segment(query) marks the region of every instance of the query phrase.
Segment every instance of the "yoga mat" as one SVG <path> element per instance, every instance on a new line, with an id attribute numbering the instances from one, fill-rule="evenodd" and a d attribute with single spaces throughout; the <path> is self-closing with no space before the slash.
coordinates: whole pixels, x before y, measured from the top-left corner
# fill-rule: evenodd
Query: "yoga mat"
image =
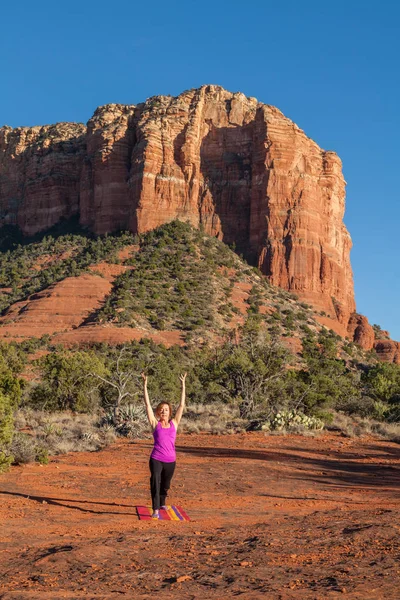
<path id="1" fill-rule="evenodd" d="M 167 509 L 160 509 L 159 514 L 159 520 L 189 521 L 190 520 L 187 514 L 181 507 L 177 506 L 167 506 Z M 137 506 L 136 508 L 138 516 L 140 520 L 156 520 L 151 517 L 153 511 L 151 506 Z"/>

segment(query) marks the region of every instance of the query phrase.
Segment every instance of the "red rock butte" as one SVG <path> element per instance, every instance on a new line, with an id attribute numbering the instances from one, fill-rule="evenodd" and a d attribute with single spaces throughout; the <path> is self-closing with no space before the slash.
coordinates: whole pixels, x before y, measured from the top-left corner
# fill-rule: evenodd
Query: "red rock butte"
<path id="1" fill-rule="evenodd" d="M 256 264 L 272 283 L 294 292 L 327 315 L 327 325 L 344 336 L 355 307 L 353 281 L 350 260 L 351 238 L 343 222 L 345 206 L 345 183 L 340 159 L 334 152 L 324 151 L 297 126 L 276 108 L 239 93 L 231 93 L 218 86 L 209 85 L 174 96 L 155 96 L 136 106 L 112 104 L 98 108 L 87 125 L 71 123 L 15 129 L 4 127 L 0 129 L 0 225 L 15 224 L 28 236 L 49 228 L 61 219 L 79 215 L 80 223 L 98 234 L 124 229 L 140 233 L 177 218 L 204 228 L 205 232 L 235 246 L 252 264 Z M 363 336 L 370 342 L 370 332 Z"/>

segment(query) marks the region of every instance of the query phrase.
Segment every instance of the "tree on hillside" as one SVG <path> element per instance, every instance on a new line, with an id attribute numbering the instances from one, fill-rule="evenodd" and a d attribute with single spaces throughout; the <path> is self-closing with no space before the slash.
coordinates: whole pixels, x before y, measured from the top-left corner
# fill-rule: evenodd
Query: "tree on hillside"
<path id="1" fill-rule="evenodd" d="M 365 373 L 363 374 L 362 379 L 366 391 L 374 398 L 385 402 L 391 401 L 393 397 L 400 394 L 400 366 L 394 364 L 380 363 L 371 368 Z"/>
<path id="2" fill-rule="evenodd" d="M 97 407 L 99 398 L 98 381 L 94 376 L 105 373 L 105 366 L 103 360 L 93 352 L 63 350 L 49 354 L 37 361 L 37 365 L 42 382 L 33 389 L 30 400 L 33 405 L 44 410 L 71 410 L 81 412 L 89 411 Z"/>
<path id="3" fill-rule="evenodd" d="M 297 384 L 297 393 L 302 400 L 302 410 L 313 415 L 327 417 L 327 413 L 324 413 L 325 409 L 332 408 L 338 408 L 342 404 L 359 401 L 361 392 L 357 375 L 348 369 L 344 361 L 337 358 L 338 350 L 336 336 L 322 330 L 318 336 L 310 335 L 303 340 L 303 358 L 307 365 L 296 374 Z"/>
<path id="4" fill-rule="evenodd" d="M 386 420 L 400 422 L 400 366 L 395 364 L 379 363 L 362 375 L 362 383 L 364 387 L 364 392 L 378 402 L 386 406 L 385 413 Z"/>
<path id="5" fill-rule="evenodd" d="M 205 400 L 211 402 L 218 400 L 228 403 L 232 402 L 238 405 L 241 417 L 246 418 L 252 417 L 259 411 L 267 412 L 272 411 L 276 400 L 279 395 L 278 389 L 285 377 L 286 367 L 289 361 L 289 353 L 279 342 L 277 338 L 271 338 L 268 333 L 260 327 L 260 321 L 254 317 L 249 319 L 239 332 L 239 344 L 228 340 L 219 348 L 214 350 L 204 364 L 199 365 L 199 377 L 205 389 Z"/>

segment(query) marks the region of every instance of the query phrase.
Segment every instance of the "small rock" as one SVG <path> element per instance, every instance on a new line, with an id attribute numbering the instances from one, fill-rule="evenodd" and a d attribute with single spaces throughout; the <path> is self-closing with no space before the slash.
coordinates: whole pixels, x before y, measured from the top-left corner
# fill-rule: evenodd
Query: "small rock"
<path id="1" fill-rule="evenodd" d="M 187 581 L 192 580 L 192 577 L 188 575 L 184 575 L 182 576 L 181 576 L 176 579 L 177 583 L 179 583 Z"/>

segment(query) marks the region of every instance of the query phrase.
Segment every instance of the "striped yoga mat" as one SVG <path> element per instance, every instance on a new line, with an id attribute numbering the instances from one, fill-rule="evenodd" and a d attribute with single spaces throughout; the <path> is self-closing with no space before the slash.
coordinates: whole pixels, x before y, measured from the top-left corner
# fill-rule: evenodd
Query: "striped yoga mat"
<path id="1" fill-rule="evenodd" d="M 180 507 L 176 506 L 167 506 L 167 509 L 160 509 L 159 514 L 159 520 L 189 521 L 190 520 L 188 516 L 184 510 Z M 151 506 L 137 506 L 136 508 L 138 516 L 140 520 L 153 520 L 151 516 L 153 511 Z"/>

